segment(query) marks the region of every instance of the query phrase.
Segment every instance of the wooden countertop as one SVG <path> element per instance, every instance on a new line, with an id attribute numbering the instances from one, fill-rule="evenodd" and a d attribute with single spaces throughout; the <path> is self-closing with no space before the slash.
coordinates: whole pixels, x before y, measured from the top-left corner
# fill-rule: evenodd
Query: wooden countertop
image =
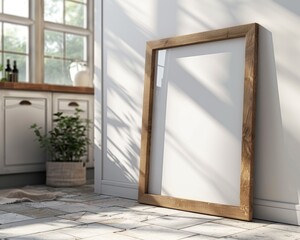
<path id="1" fill-rule="evenodd" d="M 16 83 L 8 82 L 0 82 L 0 90 L 4 89 L 7 90 L 15 90 L 36 91 L 40 91 L 55 92 L 68 93 L 89 94 L 94 94 L 94 88 L 88 87 L 84 87 L 57 85 L 46 84 L 30 83 L 26 83 L 20 82 Z"/>

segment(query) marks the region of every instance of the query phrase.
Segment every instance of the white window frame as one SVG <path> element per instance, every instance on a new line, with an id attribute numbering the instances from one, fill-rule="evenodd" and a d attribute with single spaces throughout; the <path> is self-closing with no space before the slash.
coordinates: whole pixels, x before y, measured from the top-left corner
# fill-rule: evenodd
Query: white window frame
<path id="1" fill-rule="evenodd" d="M 32 55 L 32 47 L 33 43 L 32 38 L 32 30 L 35 23 L 33 19 L 32 20 L 32 15 L 31 8 L 32 2 L 33 1 L 29 0 L 29 14 L 28 18 L 19 16 L 11 15 L 3 13 L 0 14 L 0 21 L 2 22 L 14 24 L 23 26 L 27 26 L 29 30 L 29 36 L 28 43 L 29 47 L 28 52 L 28 64 L 29 66 L 28 71 L 27 75 L 28 74 L 29 81 L 34 77 L 33 73 L 31 69 L 33 67 L 32 60 L 33 60 Z M 3 58 L 3 65 L 5 68 L 5 61 Z M 36 0 L 32 0 L 34 1 Z"/>
<path id="2" fill-rule="evenodd" d="M 94 36 L 93 32 L 94 26 L 94 0 L 87 0 L 87 27 L 86 29 L 74 26 L 59 23 L 55 23 L 44 21 L 44 0 L 29 0 L 29 18 L 20 17 L 6 14 L 0 14 L 0 21 L 21 25 L 29 26 L 29 66 L 28 73 L 29 77 L 28 81 L 32 83 L 44 83 L 44 30 L 49 30 L 79 35 L 87 37 L 87 60 L 89 69 L 91 73 L 90 76 L 92 78 L 94 70 L 94 40 Z"/>

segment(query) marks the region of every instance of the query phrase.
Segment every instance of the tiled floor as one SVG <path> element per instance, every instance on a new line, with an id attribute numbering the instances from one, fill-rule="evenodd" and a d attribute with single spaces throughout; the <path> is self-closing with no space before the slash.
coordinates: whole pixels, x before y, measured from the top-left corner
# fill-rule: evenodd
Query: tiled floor
<path id="1" fill-rule="evenodd" d="M 162 239 L 175 240 L 184 239 L 188 240 L 217 239 L 224 239 L 231 240 L 235 239 L 286 240 L 291 240 L 300 239 L 300 227 L 255 220 L 251 222 L 238 221 L 224 218 L 192 213 L 157 207 L 139 204 L 135 201 L 131 200 L 97 194 L 93 193 L 93 185 L 88 185 L 78 188 L 70 188 L 56 189 L 38 185 L 37 189 L 47 189 L 51 191 L 61 191 L 67 193 L 56 201 L 40 202 L 28 202 L 4 205 L 0 205 L 0 239 L 10 239 L 27 240 L 42 239 L 61 240 L 65 239 L 110 240 L 120 239 L 129 240 L 143 239 L 156 240 Z"/>

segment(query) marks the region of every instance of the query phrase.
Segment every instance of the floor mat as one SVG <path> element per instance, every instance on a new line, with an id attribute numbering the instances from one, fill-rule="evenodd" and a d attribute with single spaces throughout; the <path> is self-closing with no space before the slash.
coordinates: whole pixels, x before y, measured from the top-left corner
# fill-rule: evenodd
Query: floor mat
<path id="1" fill-rule="evenodd" d="M 0 193 L 0 205 L 7 204 L 9 204 L 28 201 L 34 202 L 35 201 L 47 201 L 54 200 L 58 197 L 65 195 L 64 193 L 60 192 L 51 192 L 47 190 L 43 190 L 23 189 L 9 189 L 7 190 L 1 190 Z"/>

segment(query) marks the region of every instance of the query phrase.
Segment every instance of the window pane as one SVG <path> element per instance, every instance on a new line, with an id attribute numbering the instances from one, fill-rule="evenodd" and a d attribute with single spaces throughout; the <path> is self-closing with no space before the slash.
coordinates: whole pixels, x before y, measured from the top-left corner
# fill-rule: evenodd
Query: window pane
<path id="1" fill-rule="evenodd" d="M 44 0 L 44 20 L 47 21 L 58 23 L 63 23 L 63 18 L 64 7 L 63 0 Z"/>
<path id="2" fill-rule="evenodd" d="M 63 85 L 72 85 L 72 80 L 71 82 L 69 70 L 70 61 L 68 61 L 53 59 L 45 58 L 44 65 L 45 63 L 45 83 Z"/>
<path id="3" fill-rule="evenodd" d="M 66 16 L 65 22 L 66 24 L 81 27 L 86 28 L 86 17 L 87 19 L 86 12 L 86 5 L 79 3 L 72 2 L 68 1 L 66 1 L 66 8 L 65 12 Z"/>
<path id="4" fill-rule="evenodd" d="M 51 31 L 47 31 L 46 29 L 45 33 L 45 37 L 44 52 L 45 56 L 59 57 L 63 57 L 64 51 L 64 46 L 63 33 Z"/>
<path id="5" fill-rule="evenodd" d="M 66 58 L 67 58 L 71 59 L 79 61 L 77 60 L 83 61 L 81 60 L 86 60 L 86 40 L 87 38 L 82 36 L 70 34 L 66 34 Z"/>
<path id="6" fill-rule="evenodd" d="M 29 31 L 27 26 L 16 25 L 14 24 L 5 23 L 3 24 L 4 32 L 4 51 L 10 51 L 22 53 L 28 53 L 28 43 L 29 39 L 28 34 L 29 36 Z"/>
<path id="7" fill-rule="evenodd" d="M 0 50 L 2 50 L 2 40 L 3 42 L 2 30 L 3 22 L 0 21 Z"/>
<path id="8" fill-rule="evenodd" d="M 5 63 L 4 63 L 2 58 L 2 54 L 0 54 L 0 62 L 2 65 L 0 71 L 1 69 L 0 74 L 0 80 L 2 80 L 3 79 L 5 74 L 4 71 L 5 67 Z"/>
<path id="9" fill-rule="evenodd" d="M 19 16 L 28 18 L 29 16 L 29 1 L 27 0 L 4 0 L 3 7 L 3 12 L 7 14 Z"/>
<path id="10" fill-rule="evenodd" d="M 29 82 L 29 70 L 28 72 L 29 66 L 29 60 L 28 56 L 13 54 L 9 54 L 5 53 L 4 55 L 4 59 L 3 64 L 5 69 L 6 65 L 6 60 L 9 59 L 10 59 L 11 68 L 13 65 L 13 61 L 16 60 L 17 62 L 17 67 L 19 71 L 19 78 L 18 76 L 19 82 Z"/>

